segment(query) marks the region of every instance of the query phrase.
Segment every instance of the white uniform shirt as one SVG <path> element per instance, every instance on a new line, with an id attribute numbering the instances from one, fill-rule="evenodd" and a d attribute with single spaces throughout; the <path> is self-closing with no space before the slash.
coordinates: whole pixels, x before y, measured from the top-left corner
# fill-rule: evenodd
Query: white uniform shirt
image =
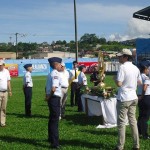
<path id="1" fill-rule="evenodd" d="M 26 85 L 28 86 L 26 87 L 33 87 L 33 84 L 31 74 L 29 71 L 27 71 L 24 76 L 23 79 L 23 84 Z"/>
<path id="2" fill-rule="evenodd" d="M 150 79 L 146 79 L 144 83 L 145 84 L 147 85 L 147 88 L 145 92 L 145 95 L 150 95 Z"/>
<path id="3" fill-rule="evenodd" d="M 142 85 L 138 85 L 137 93 L 138 95 L 142 95 L 143 85 L 146 79 L 149 79 L 148 75 L 147 77 L 146 74 L 142 73 L 141 75 L 142 81 Z"/>
<path id="4" fill-rule="evenodd" d="M 4 68 L 1 72 L 0 70 L 0 91 L 7 91 L 8 87 L 7 81 L 11 80 L 9 71 L 8 70 Z"/>
<path id="5" fill-rule="evenodd" d="M 53 86 L 54 88 L 55 86 L 56 90 L 54 93 L 55 96 L 57 96 L 61 97 L 62 94 L 61 91 L 60 76 L 60 73 L 56 70 L 55 69 L 50 73 L 48 75 L 46 85 L 46 94 L 50 94 Z"/>
<path id="6" fill-rule="evenodd" d="M 87 85 L 87 78 L 83 72 L 80 72 L 79 76 L 78 77 L 78 83 L 80 84 Z"/>
<path id="7" fill-rule="evenodd" d="M 136 89 L 137 87 L 137 82 L 140 81 L 142 82 L 142 79 L 141 78 L 139 69 L 134 65 L 133 66 L 132 62 L 126 62 L 120 66 L 117 76 L 117 81 L 118 81 L 122 82 L 122 86 L 120 88 L 119 86 L 118 92 L 117 99 L 121 101 L 130 101 L 136 99 L 137 99 Z"/>
<path id="8" fill-rule="evenodd" d="M 66 69 L 63 71 L 58 73 L 60 73 L 60 79 L 61 87 L 66 87 L 66 89 L 69 85 L 69 80 L 70 76 L 69 78 L 69 73 Z"/>

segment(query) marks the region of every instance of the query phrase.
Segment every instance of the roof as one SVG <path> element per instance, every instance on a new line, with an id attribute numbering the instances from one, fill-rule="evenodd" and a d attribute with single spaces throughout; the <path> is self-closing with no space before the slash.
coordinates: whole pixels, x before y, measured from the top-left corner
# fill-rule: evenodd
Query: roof
<path id="1" fill-rule="evenodd" d="M 144 20 L 150 21 L 150 6 L 147 7 L 138 11 L 133 14 L 133 18 L 136 18 Z"/>

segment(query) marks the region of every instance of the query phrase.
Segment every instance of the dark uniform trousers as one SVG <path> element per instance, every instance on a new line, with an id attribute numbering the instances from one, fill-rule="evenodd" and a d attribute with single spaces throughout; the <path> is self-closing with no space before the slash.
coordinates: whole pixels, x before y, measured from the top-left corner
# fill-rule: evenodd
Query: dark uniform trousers
<path id="1" fill-rule="evenodd" d="M 78 100 L 78 112 L 82 112 L 83 110 L 82 102 L 81 98 L 82 92 L 81 91 L 81 87 L 76 90 L 78 90 L 77 94 Z"/>
<path id="2" fill-rule="evenodd" d="M 141 114 L 141 119 L 140 121 L 141 125 L 140 123 L 141 127 L 141 135 L 142 133 L 143 137 L 147 137 L 148 135 L 148 123 L 147 123 L 149 119 L 150 115 L 150 95 L 145 95 L 143 99 L 142 100 L 143 105 L 142 103 L 143 107 L 142 105 L 143 108 L 142 110 L 143 110 Z"/>
<path id="3" fill-rule="evenodd" d="M 139 115 L 138 113 L 138 118 L 137 122 L 139 135 L 143 134 L 142 133 L 141 129 L 142 130 L 141 128 L 142 124 L 142 118 L 144 111 L 143 99 L 142 99 L 138 101 L 138 109 Z M 140 96 L 142 95 L 137 95 Z"/>
<path id="4" fill-rule="evenodd" d="M 78 103 L 78 89 L 77 91 L 79 84 L 78 82 L 72 82 L 71 85 L 71 106 L 77 105 Z"/>
<path id="5" fill-rule="evenodd" d="M 49 99 L 48 103 L 49 111 L 50 112 L 48 126 L 48 140 L 52 145 L 53 146 L 59 146 L 59 131 L 58 127 L 60 112 L 60 100 L 61 98 L 57 96 L 53 96 Z"/>
<path id="6" fill-rule="evenodd" d="M 25 112 L 26 116 L 31 116 L 31 106 L 32 92 L 32 87 L 26 87 L 24 88 L 25 102 Z"/>

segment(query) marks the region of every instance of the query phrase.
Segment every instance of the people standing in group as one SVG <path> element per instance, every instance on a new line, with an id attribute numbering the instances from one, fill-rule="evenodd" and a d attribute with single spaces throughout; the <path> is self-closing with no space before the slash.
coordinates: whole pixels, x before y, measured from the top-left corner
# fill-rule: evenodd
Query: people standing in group
<path id="1" fill-rule="evenodd" d="M 70 70 L 70 77 L 71 75 L 70 79 L 71 77 L 70 83 L 71 81 L 71 98 L 70 96 L 71 103 L 72 108 L 73 106 L 78 104 L 78 99 L 77 94 L 78 96 L 78 89 L 77 91 L 78 87 L 78 76 L 80 72 L 78 70 L 78 62 L 77 61 L 73 61 L 73 70 Z"/>
<path id="2" fill-rule="evenodd" d="M 94 67 L 94 70 L 90 77 L 90 81 L 94 83 L 94 86 L 97 86 L 100 82 L 98 75 L 99 76 L 98 67 L 97 63 Z"/>
<path id="3" fill-rule="evenodd" d="M 81 89 L 83 88 L 87 89 L 87 78 L 85 74 L 86 70 L 86 66 L 82 65 L 78 67 L 80 68 L 79 69 L 80 73 L 78 77 L 78 84 L 79 82 L 78 91 L 78 112 L 82 112 L 83 111 L 81 97 L 82 94 Z"/>
<path id="4" fill-rule="evenodd" d="M 139 120 L 139 125 L 140 133 L 143 139 L 150 139 L 150 138 L 148 134 L 148 121 L 150 117 L 150 80 L 148 76 L 145 75 L 148 75 L 149 71 L 148 67 L 147 66 L 143 66 L 143 76 L 141 77 L 145 78 L 143 80 L 142 92 L 140 100 L 141 106 L 143 108 L 139 108 L 142 109 L 138 111 L 140 111 Z"/>
<path id="5" fill-rule="evenodd" d="M 65 109 L 67 98 L 68 93 L 69 79 L 70 79 L 69 72 L 66 70 L 65 63 L 62 62 L 61 65 L 61 70 L 60 74 L 61 80 L 61 89 L 62 93 L 61 102 L 61 106 L 60 119 L 63 118 L 61 119 L 65 118 Z"/>
<path id="6" fill-rule="evenodd" d="M 49 111 L 50 115 L 49 113 L 48 131 L 48 140 L 51 145 L 51 148 L 55 148 L 58 149 L 60 147 L 59 142 L 59 131 L 58 127 L 59 123 L 60 109 L 60 102 L 62 94 L 61 87 L 61 80 L 60 76 L 61 66 L 62 59 L 57 57 L 51 57 L 53 58 L 49 58 L 48 60 L 51 67 L 53 69 L 51 73 L 50 72 L 47 78 L 46 87 L 46 100 L 48 103 Z"/>
<path id="7" fill-rule="evenodd" d="M 115 150 L 123 150 L 124 148 L 125 140 L 126 116 L 128 116 L 129 122 L 131 128 L 133 139 L 133 150 L 139 150 L 140 147 L 139 142 L 139 137 L 137 125 L 136 116 L 136 107 L 138 102 L 137 93 L 136 95 L 137 84 L 142 84 L 142 80 L 141 78 L 139 69 L 134 65 L 132 63 L 132 52 L 128 49 L 124 49 L 119 53 L 117 54 L 119 61 L 121 64 L 117 74 L 116 83 L 119 88 L 118 90 L 117 101 L 117 117 L 118 135 L 118 139 L 117 148 L 116 146 Z"/>
<path id="8" fill-rule="evenodd" d="M 2 60 L 0 60 L 0 125 L 1 127 L 5 127 L 6 125 L 6 110 L 8 98 L 8 93 L 10 97 L 11 95 L 12 97 L 11 85 L 10 80 L 11 80 L 9 71 L 6 69 L 5 68 L 5 62 Z"/>
<path id="9" fill-rule="evenodd" d="M 139 66 L 142 80 L 142 84 L 140 85 L 138 85 L 137 93 L 138 97 L 138 107 L 139 111 L 138 111 L 139 113 L 137 125 L 138 125 L 139 136 L 141 137 L 142 135 L 143 118 L 145 115 L 145 111 L 143 99 L 144 96 L 142 96 L 143 91 L 143 87 L 145 80 L 149 79 L 148 74 L 149 76 L 149 71 L 148 66 L 142 65 Z"/>
<path id="10" fill-rule="evenodd" d="M 23 90 L 25 98 L 25 116 L 27 117 L 31 117 L 32 115 L 31 110 L 32 96 L 32 89 L 33 85 L 31 73 L 33 68 L 32 69 L 32 64 L 27 64 L 25 65 L 24 66 L 24 67 L 26 71 L 25 75 L 24 73 L 23 82 Z"/>

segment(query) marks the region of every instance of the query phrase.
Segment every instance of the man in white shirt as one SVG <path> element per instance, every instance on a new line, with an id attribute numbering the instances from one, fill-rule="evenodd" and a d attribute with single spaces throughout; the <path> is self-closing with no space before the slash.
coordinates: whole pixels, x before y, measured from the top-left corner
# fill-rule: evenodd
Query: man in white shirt
<path id="1" fill-rule="evenodd" d="M 11 85 L 10 80 L 11 80 L 9 71 L 8 70 L 4 68 L 5 64 L 6 63 L 2 60 L 0 60 L 0 125 L 1 127 L 5 127 L 6 125 L 6 110 L 8 97 L 8 93 L 9 91 L 9 96 L 12 96 L 11 87 Z"/>
<path id="2" fill-rule="evenodd" d="M 134 143 L 133 146 L 133 150 L 139 150 L 140 145 L 139 144 L 139 138 L 137 125 L 136 116 L 136 106 L 138 102 L 137 94 L 136 93 L 137 83 L 141 84 L 142 82 L 139 69 L 134 65 L 133 65 L 131 61 L 132 59 L 132 54 L 130 50 L 128 49 L 123 49 L 120 54 L 119 52 L 117 55 L 121 64 L 118 72 L 117 75 L 116 83 L 119 88 L 118 90 L 117 101 L 117 114 L 118 136 L 118 142 L 117 146 L 115 150 L 123 150 L 125 142 L 125 130 L 126 120 L 126 116 L 128 116 L 129 122 L 131 129 Z"/>
<path id="3" fill-rule="evenodd" d="M 61 70 L 60 74 L 61 82 L 60 81 L 61 85 L 61 89 L 62 93 L 61 100 L 61 108 L 60 117 L 63 118 L 65 117 L 65 107 L 67 99 L 68 92 L 69 80 L 69 73 L 66 69 L 65 67 L 65 63 L 62 62 L 61 65 Z"/>
<path id="4" fill-rule="evenodd" d="M 77 98 L 78 94 L 78 90 L 77 90 L 79 85 L 78 82 L 78 76 L 80 72 L 78 70 L 78 62 L 77 61 L 73 61 L 73 70 L 70 70 L 71 82 L 71 96 L 70 94 L 71 98 L 70 96 L 71 104 L 72 108 L 73 106 L 78 104 L 78 96 Z"/>

